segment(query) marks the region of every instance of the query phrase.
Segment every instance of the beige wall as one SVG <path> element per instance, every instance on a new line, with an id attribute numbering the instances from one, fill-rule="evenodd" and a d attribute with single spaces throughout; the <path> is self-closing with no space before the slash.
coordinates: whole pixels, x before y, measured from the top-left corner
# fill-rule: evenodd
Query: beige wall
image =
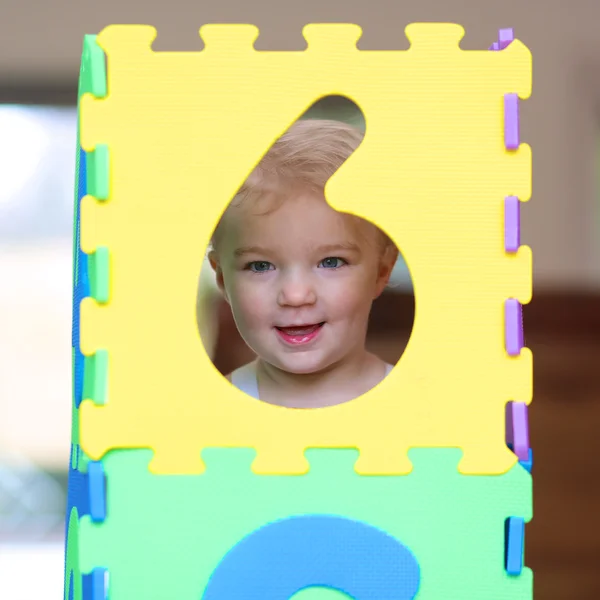
<path id="1" fill-rule="evenodd" d="M 197 37 L 198 26 L 207 22 L 252 22 L 264 31 L 257 45 L 260 49 L 290 49 L 302 47 L 301 26 L 307 22 L 348 21 L 360 24 L 365 32 L 360 47 L 372 49 L 402 48 L 408 46 L 402 30 L 407 23 L 417 21 L 451 21 L 463 24 L 467 32 L 463 48 L 488 48 L 500 27 L 514 26 L 518 37 L 531 48 L 534 56 L 534 96 L 523 109 L 522 138 L 533 145 L 534 167 L 534 198 L 524 211 L 524 242 L 534 246 L 536 287 L 600 287 L 600 239 L 599 197 L 596 190 L 597 100 L 600 96 L 600 65 L 600 0 L 465 0 L 305 0 L 297 3 L 286 0 L 211 0 L 173 0 L 169 2 L 132 0 L 105 0 L 78 2 L 71 0 L 4 0 L 0 9 L 0 83 L 36 82 L 47 81 L 59 86 L 76 79 L 83 33 L 98 33 L 107 23 L 151 23 L 159 29 L 158 49 L 194 49 L 202 46 Z"/>

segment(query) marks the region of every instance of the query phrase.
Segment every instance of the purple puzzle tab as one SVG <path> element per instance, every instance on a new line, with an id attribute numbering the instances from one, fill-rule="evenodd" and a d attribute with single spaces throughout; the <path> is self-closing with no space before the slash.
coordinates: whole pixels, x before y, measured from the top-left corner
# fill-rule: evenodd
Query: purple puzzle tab
<path id="1" fill-rule="evenodd" d="M 511 356 L 518 356 L 521 350 L 524 346 L 524 340 L 522 314 L 522 306 L 518 300 L 512 298 L 505 301 L 505 344 L 506 352 Z"/>
<path id="2" fill-rule="evenodd" d="M 506 28 L 504 29 L 500 29 L 498 35 L 498 41 L 495 42 L 490 46 L 489 50 L 495 51 L 499 51 L 504 49 L 514 41 L 514 28 Z"/>
<path id="3" fill-rule="evenodd" d="M 512 402 L 508 402 L 505 407 L 505 438 L 506 444 L 510 446 L 511 448 L 514 447 L 513 416 L 512 418 Z"/>
<path id="4" fill-rule="evenodd" d="M 498 43 L 500 51 L 505 48 L 514 41 L 514 28 L 505 28 L 499 30 L 498 39 Z"/>
<path id="5" fill-rule="evenodd" d="M 512 437 L 513 451 L 517 456 L 520 461 L 527 461 L 529 458 L 529 450 L 530 446 L 529 439 L 528 416 L 528 408 L 526 404 L 521 402 L 512 402 L 511 407 Z"/>
<path id="6" fill-rule="evenodd" d="M 520 144 L 519 133 L 519 99 L 517 94 L 511 93 L 504 95 L 504 112 L 505 148 L 508 150 L 517 150 Z"/>
<path id="7" fill-rule="evenodd" d="M 505 220 L 505 252 L 509 253 L 513 253 L 517 252 L 520 245 L 520 200 L 515 196 L 509 196 L 505 198 L 504 210 Z"/>

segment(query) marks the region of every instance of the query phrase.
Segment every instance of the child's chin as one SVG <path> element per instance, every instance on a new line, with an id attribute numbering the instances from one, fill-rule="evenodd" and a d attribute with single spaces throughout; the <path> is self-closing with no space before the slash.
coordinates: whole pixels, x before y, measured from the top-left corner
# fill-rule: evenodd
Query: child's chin
<path id="1" fill-rule="evenodd" d="M 318 373 L 326 369 L 328 365 L 324 361 L 316 360 L 293 360 L 283 361 L 279 368 L 289 373 L 300 375 L 309 375 Z"/>

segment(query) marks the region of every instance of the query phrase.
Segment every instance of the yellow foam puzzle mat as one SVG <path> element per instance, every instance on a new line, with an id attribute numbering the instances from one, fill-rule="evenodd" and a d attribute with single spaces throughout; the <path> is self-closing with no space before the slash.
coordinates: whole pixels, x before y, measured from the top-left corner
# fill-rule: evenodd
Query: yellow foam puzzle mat
<path id="1" fill-rule="evenodd" d="M 532 255 L 520 236 L 520 204 L 531 196 L 531 149 L 519 139 L 519 104 L 531 94 L 532 60 L 529 50 L 506 28 L 489 50 L 462 51 L 463 27 L 452 23 L 418 23 L 407 26 L 408 51 L 358 51 L 361 28 L 352 24 L 309 24 L 303 29 L 307 47 L 304 51 L 257 51 L 253 45 L 260 32 L 253 25 L 205 25 L 199 31 L 206 47 L 196 52 L 158 52 L 151 49 L 157 30 L 145 25 L 114 25 L 84 40 L 79 93 L 79 139 L 76 194 L 73 347 L 74 387 L 65 600 L 323 600 L 334 597 L 366 600 L 533 600 L 532 572 L 523 565 L 524 526 L 531 517 L 531 462 L 526 409 L 532 398 L 532 355 L 523 338 L 522 307 L 532 299 Z M 392 373 L 376 387 L 350 403 L 314 410 L 293 410 L 256 401 L 231 385 L 216 369 L 201 342 L 197 324 L 198 281 L 206 247 L 219 220 L 237 190 L 274 142 L 320 98 L 345 95 L 361 109 L 367 126 L 364 141 L 327 183 L 326 198 L 331 207 L 372 221 L 396 243 L 409 268 L 415 296 L 415 320 L 408 346 Z M 345 452 L 357 453 L 349 471 Z"/>

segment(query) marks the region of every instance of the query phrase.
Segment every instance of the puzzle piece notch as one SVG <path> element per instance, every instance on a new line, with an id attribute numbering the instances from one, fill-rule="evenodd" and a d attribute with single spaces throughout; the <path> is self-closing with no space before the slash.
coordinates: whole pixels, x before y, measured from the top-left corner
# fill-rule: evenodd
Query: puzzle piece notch
<path id="1" fill-rule="evenodd" d="M 303 26 L 302 34 L 307 44 L 307 52 L 318 52 L 324 55 L 337 55 L 341 53 L 355 53 L 359 52 L 357 44 L 362 36 L 362 28 L 356 24 L 342 23 L 326 23 L 322 24 L 316 23 Z"/>
<path id="2" fill-rule="evenodd" d="M 302 33 L 307 45 L 306 51 L 319 51 L 339 53 L 346 51 L 358 52 L 357 45 L 363 32 L 359 25 L 352 23 L 310 23 L 303 27 Z M 199 28 L 199 34 L 206 48 L 197 51 L 211 53 L 225 51 L 229 54 L 239 52 L 246 53 L 249 48 L 254 50 L 254 45 L 260 34 L 259 28 L 252 24 L 206 24 Z M 405 34 L 410 44 L 409 50 L 430 49 L 432 45 L 437 46 L 443 45 L 449 50 L 453 49 L 460 50 L 460 43 L 466 34 L 464 29 L 460 24 L 423 22 L 409 24 L 405 29 Z M 125 32 L 127 38 L 127 52 L 130 57 L 136 53 L 152 51 L 152 46 L 158 35 L 157 29 L 150 25 L 109 25 L 93 40 L 100 51 L 104 50 L 109 54 L 113 54 L 114 42 L 122 41 Z M 505 49 L 515 38 L 508 40 L 507 33 L 513 30 L 500 30 L 499 41 L 494 43 L 490 49 Z"/>
<path id="3" fill-rule="evenodd" d="M 241 52 L 245 54 L 248 49 L 254 49 L 254 44 L 259 37 L 260 31 L 258 27 L 252 24 L 232 23 L 225 24 L 205 24 L 199 28 L 199 36 L 204 43 L 204 51 L 199 48 L 197 52 L 210 54 L 224 52 L 229 55 Z M 117 55 L 121 52 L 126 52 L 128 58 L 139 54 L 146 53 L 167 54 L 164 52 L 154 51 L 152 47 L 158 35 L 158 29 L 151 25 L 121 25 L 108 25 L 97 36 L 99 44 L 109 56 Z M 126 38 L 128 44 L 124 47 L 121 43 Z"/>
<path id="4" fill-rule="evenodd" d="M 432 47 L 444 47 L 446 51 L 461 51 L 460 44 L 465 34 L 465 29 L 461 25 L 452 23 L 411 23 L 405 27 L 405 34 L 410 44 L 409 51 L 430 51 Z"/>
<path id="5" fill-rule="evenodd" d="M 262 454 L 254 448 L 236 447 L 227 449 L 249 453 L 244 460 L 237 458 L 228 468 L 233 472 L 244 473 L 249 469 L 254 475 L 267 477 L 276 476 L 289 476 L 296 477 L 309 475 L 323 468 L 331 469 L 332 463 L 337 465 L 337 470 L 351 470 L 358 475 L 368 477 L 379 477 L 408 476 L 414 473 L 415 467 L 412 456 L 417 456 L 419 471 L 423 470 L 430 461 L 420 459 L 422 451 L 439 452 L 446 460 L 446 468 L 455 470 L 462 476 L 470 477 L 487 475 L 464 473 L 461 469 L 463 451 L 459 448 L 433 448 L 413 447 L 408 450 L 405 461 L 402 461 L 402 470 L 374 472 L 370 469 L 362 469 L 360 449 L 347 447 L 306 447 L 291 468 L 289 459 L 278 469 L 274 469 L 271 461 L 267 464 L 260 460 Z M 182 468 L 176 471 L 170 469 L 165 472 L 157 461 L 155 452 L 149 466 L 150 472 L 157 475 L 167 473 L 175 475 L 201 475 L 211 468 L 212 454 L 219 454 L 223 447 L 210 446 L 201 448 L 200 460 L 194 462 L 194 468 Z M 328 455 L 326 460 L 322 458 L 322 451 L 327 451 Z M 510 443 L 507 450 L 512 454 L 512 447 Z M 519 459 L 515 457 L 512 469 Z"/>
<path id="6" fill-rule="evenodd" d="M 450 471 L 454 471 L 464 476 L 459 467 L 463 458 L 463 450 L 459 448 L 431 448 L 415 447 L 409 448 L 406 456 L 407 466 L 406 470 L 399 474 L 381 473 L 363 473 L 360 468 L 362 452 L 358 448 L 342 447 L 320 448 L 314 447 L 306 447 L 302 453 L 302 471 L 276 473 L 263 471 L 259 462 L 260 454 L 255 448 L 230 448 L 231 461 L 226 468 L 232 475 L 244 473 L 249 469 L 256 475 L 268 477 L 273 475 L 298 477 L 318 473 L 325 469 L 329 471 L 341 472 L 350 470 L 360 476 L 371 477 L 410 476 L 416 472 L 421 476 L 426 477 L 428 473 L 427 469 L 433 463 L 428 454 L 436 457 L 435 464 L 438 470 L 441 465 Z M 216 468 L 222 459 L 220 455 L 225 448 L 215 447 L 206 447 L 201 450 L 202 469 L 201 473 L 205 473 L 209 468 Z M 154 472 L 150 461 L 150 471 Z M 216 466 L 210 467 L 214 460 Z"/>
<path id="7" fill-rule="evenodd" d="M 228 600 L 242 597 L 246 600 L 278 600 L 291 597 L 304 588 L 317 585 L 338 590 L 357 600 L 413 600 L 419 588 L 420 576 L 419 564 L 411 551 L 390 535 L 368 524 L 333 515 L 309 515 L 288 518 L 264 525 L 241 540 L 230 550 L 213 572 L 203 596 L 203 600 Z"/>
<path id="8" fill-rule="evenodd" d="M 260 34 L 260 30 L 257 26 L 249 24 L 208 24 L 202 26 L 199 31 L 200 36 L 205 45 L 204 52 L 211 54 L 214 53 L 225 53 L 228 55 L 239 53 L 246 53 L 249 48 L 254 49 L 254 45 Z"/>
<path id="9" fill-rule="evenodd" d="M 88 400 L 81 403 L 80 418 L 84 433 L 81 437 L 82 448 L 94 460 L 101 460 L 109 450 L 117 448 L 152 448 L 155 454 L 150 467 L 153 474 L 199 474 L 204 472 L 204 464 L 201 459 L 202 448 L 219 447 L 255 447 L 258 455 L 252 468 L 256 474 L 269 475 L 301 475 L 308 472 L 308 465 L 303 453 L 306 448 L 360 448 L 360 456 L 355 469 L 361 475 L 408 475 L 412 468 L 407 447 L 389 442 L 390 431 L 383 432 L 377 441 L 365 436 L 357 423 L 334 434 L 328 429 L 329 421 L 273 420 L 264 412 L 266 428 L 279 423 L 281 428 L 289 433 L 286 443 L 282 446 L 278 439 L 261 436 L 261 431 L 254 428 L 237 429 L 228 435 L 200 426 L 195 437 L 179 434 L 177 446 L 173 446 L 167 436 L 151 444 L 144 433 L 149 428 L 155 429 L 152 423 L 164 422 L 165 416 L 163 412 L 145 413 L 137 419 L 135 428 L 131 428 L 127 420 L 117 419 L 121 425 L 109 443 L 105 441 L 106 418 L 115 418 L 111 416 L 114 405 L 97 406 Z M 510 470 L 517 462 L 517 458 L 505 445 L 505 425 L 500 421 L 498 429 L 498 445 L 493 454 L 485 453 L 486 459 L 482 460 L 482 449 L 487 449 L 490 444 L 484 440 L 464 446 L 465 454 L 459 465 L 459 473 L 470 475 L 502 474 Z M 91 423 L 89 415 L 93 415 L 94 428 L 98 433 L 92 437 L 85 427 L 86 420 Z M 412 444 L 418 447 L 455 447 L 461 444 Z M 313 430 L 307 427 L 310 423 L 314 426 Z"/>

